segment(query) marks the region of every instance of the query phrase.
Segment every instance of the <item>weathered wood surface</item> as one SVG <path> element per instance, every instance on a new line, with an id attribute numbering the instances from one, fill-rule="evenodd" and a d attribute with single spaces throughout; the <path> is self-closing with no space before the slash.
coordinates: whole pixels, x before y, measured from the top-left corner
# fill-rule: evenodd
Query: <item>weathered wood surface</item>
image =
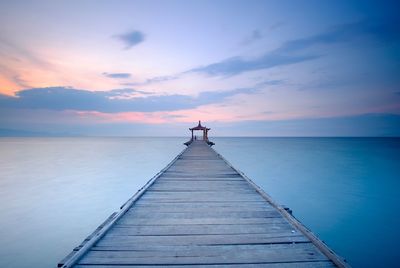
<path id="1" fill-rule="evenodd" d="M 283 209 L 279 207 L 246 177 L 235 169 L 203 141 L 195 141 L 164 170 L 129 201 L 117 215 L 113 215 L 91 236 L 59 265 L 65 267 L 87 268 L 124 267 L 159 267 L 167 265 L 171 267 L 193 266 L 224 267 L 341 267 L 348 266 L 310 232 Z"/>

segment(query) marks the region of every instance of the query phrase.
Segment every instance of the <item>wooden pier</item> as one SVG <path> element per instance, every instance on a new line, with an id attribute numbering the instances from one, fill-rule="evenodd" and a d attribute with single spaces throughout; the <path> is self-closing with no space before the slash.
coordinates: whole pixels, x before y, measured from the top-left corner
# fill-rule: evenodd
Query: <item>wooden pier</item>
<path id="1" fill-rule="evenodd" d="M 183 266 L 214 267 L 348 267 L 347 263 L 340 258 L 298 221 L 285 209 L 277 204 L 264 192 L 243 174 L 230 165 L 226 160 L 202 140 L 193 140 L 187 148 L 121 207 L 120 211 L 112 215 L 91 235 L 85 241 L 58 264 L 59 267 L 92 268 L 160 267 L 165 266 L 179 267 Z"/>

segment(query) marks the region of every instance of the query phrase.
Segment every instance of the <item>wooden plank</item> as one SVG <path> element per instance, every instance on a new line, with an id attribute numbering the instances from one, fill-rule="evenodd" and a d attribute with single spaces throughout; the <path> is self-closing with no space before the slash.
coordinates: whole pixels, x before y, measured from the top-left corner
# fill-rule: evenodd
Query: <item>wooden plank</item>
<path id="1" fill-rule="evenodd" d="M 281 222 L 282 221 L 281 217 L 261 218 L 208 218 L 186 219 L 168 218 L 164 219 L 158 218 L 157 219 L 153 218 L 138 218 L 124 217 L 117 222 L 120 224 L 143 225 L 145 224 L 158 225 L 186 224 L 268 224 L 272 222 L 277 221 Z"/>
<path id="2" fill-rule="evenodd" d="M 237 194 L 235 195 L 244 194 L 251 194 L 255 193 L 255 191 L 251 189 L 227 188 L 214 188 L 202 189 L 192 188 L 186 187 L 188 188 L 164 189 L 155 189 L 149 190 L 146 192 L 151 193 L 169 193 L 173 194 L 181 192 L 186 193 L 194 193 L 198 194 L 202 193 L 209 194 L 221 194 L 225 195 L 230 194 Z"/>
<path id="3" fill-rule="evenodd" d="M 199 224 L 216 225 L 229 225 L 244 224 L 248 225 L 257 224 L 275 224 L 288 222 L 281 217 L 262 218 L 244 219 L 220 218 L 217 219 L 213 218 L 191 219 L 153 219 L 149 218 L 139 219 L 134 219 L 129 217 L 125 217 L 121 219 L 115 224 L 122 225 L 136 226 L 147 225 L 191 225 L 195 224 L 195 225 Z"/>
<path id="4" fill-rule="evenodd" d="M 181 252 L 190 250 L 197 253 L 195 254 L 200 254 L 200 252 L 212 252 L 212 254 L 217 250 L 221 251 L 224 250 L 230 251 L 234 250 L 251 251 L 255 248 L 262 250 L 262 248 L 270 248 L 272 247 L 276 250 L 285 250 L 288 246 L 308 244 L 315 249 L 310 241 L 304 241 L 306 242 L 292 243 L 275 243 L 253 244 L 239 244 L 207 245 L 165 245 L 145 244 L 141 245 L 135 244 L 129 244 L 121 245 L 117 244 L 107 245 L 97 245 L 91 248 L 92 251 L 125 251 L 148 252 L 153 252 L 155 256 L 157 252 L 169 252 L 172 250 L 175 252 Z"/>
<path id="5" fill-rule="evenodd" d="M 236 193 L 231 193 L 221 192 L 219 195 L 201 192 L 197 193 L 178 192 L 172 193 L 166 193 L 162 192 L 158 193 L 150 192 L 146 192 L 141 198 L 141 200 L 146 201 L 162 201 L 167 202 L 180 201 L 185 202 L 189 201 L 194 202 L 209 201 L 207 202 L 220 201 L 227 202 L 234 201 L 238 202 L 239 201 L 263 201 L 262 197 L 256 194 Z"/>
<path id="6" fill-rule="evenodd" d="M 293 243 L 310 242 L 304 235 L 297 233 L 293 233 L 289 231 L 279 233 L 253 234 L 240 234 L 218 235 L 213 235 L 209 234 L 203 235 L 195 235 L 177 236 L 173 235 L 165 236 L 113 236 L 108 234 L 99 241 L 97 245 L 100 246 L 109 246 L 116 245 L 118 246 L 135 244 L 144 245 L 220 245 L 224 245 L 228 244 L 232 245 L 241 244 L 256 244 Z"/>
<path id="7" fill-rule="evenodd" d="M 170 181 L 174 181 L 177 183 L 183 183 L 189 181 L 215 181 L 223 181 L 227 182 L 227 181 L 231 182 L 240 181 L 244 181 L 239 177 L 241 176 L 236 177 L 230 176 L 223 177 L 225 176 L 219 176 L 217 177 L 216 175 L 212 176 L 193 176 L 183 175 L 181 176 L 173 176 L 175 177 L 169 176 L 163 177 L 158 180 L 162 181 L 166 180 Z"/>
<path id="8" fill-rule="evenodd" d="M 264 208 L 262 207 L 268 208 L 272 207 L 270 204 L 264 201 L 239 202 L 226 202 L 222 201 L 218 202 L 184 202 L 175 204 L 167 203 L 163 204 L 157 203 L 146 202 L 142 200 L 138 200 L 130 209 L 141 208 L 171 208 L 175 207 L 184 208 L 190 208 L 194 210 L 201 208 L 205 208 L 210 207 L 208 208 L 231 207 L 242 208 L 246 209 L 253 208 Z"/>
<path id="9" fill-rule="evenodd" d="M 239 185 L 231 185 L 227 184 L 223 185 L 200 185 L 192 184 L 194 185 L 186 184 L 181 184 L 173 186 L 159 184 L 161 185 L 156 185 L 147 191 L 150 192 L 174 192 L 178 191 L 191 192 L 195 191 L 202 192 L 214 192 L 216 191 L 230 193 L 236 193 L 240 192 L 247 193 L 255 193 L 257 192 L 253 189 L 249 188 L 245 186 Z M 211 193 L 214 194 L 216 193 Z"/>
<path id="10" fill-rule="evenodd" d="M 170 197 L 159 198 L 155 197 L 143 197 L 142 199 L 143 201 L 154 202 L 168 203 L 185 202 L 189 201 L 190 202 L 223 202 L 227 201 L 232 202 L 251 202 L 260 201 L 260 199 L 256 197 L 237 197 L 233 196 L 229 198 L 225 197 L 217 196 L 213 196 L 209 198 L 206 197 L 208 196 L 195 196 L 189 200 L 183 197 L 174 197 L 172 196 Z"/>
<path id="11" fill-rule="evenodd" d="M 228 206 L 224 202 L 214 203 L 206 202 L 178 203 L 143 203 L 143 202 L 129 209 L 129 211 L 133 211 L 154 212 L 183 212 L 222 211 L 276 211 L 272 206 L 268 205 L 261 204 L 254 202 L 238 203 L 237 206 L 232 205 Z"/>
<path id="12" fill-rule="evenodd" d="M 150 213 L 145 211 L 141 211 L 129 210 L 126 214 L 126 216 L 131 217 L 129 216 L 143 219 L 148 218 L 153 219 L 157 219 L 161 218 L 166 219 L 191 219 L 212 218 L 216 219 L 221 218 L 232 218 L 236 219 L 253 218 L 264 218 L 279 217 L 280 215 L 276 210 L 262 211 L 211 211 L 213 210 L 200 212 L 201 211 L 181 212 L 158 212 Z"/>
<path id="13" fill-rule="evenodd" d="M 253 206 L 249 205 L 227 206 L 221 205 L 218 206 L 214 204 L 212 205 L 201 203 L 192 203 L 188 204 L 182 203 L 167 203 L 163 204 L 159 203 L 151 203 L 153 204 L 141 205 L 137 205 L 131 208 L 129 211 L 136 211 L 144 213 L 148 213 L 151 214 L 157 212 L 166 212 L 164 213 L 173 212 L 207 212 L 211 211 L 222 212 L 229 212 L 260 211 L 276 211 L 272 206 L 262 205 L 253 204 Z M 191 206 L 189 205 L 194 204 Z"/>
<path id="14" fill-rule="evenodd" d="M 262 263 L 296 262 L 325 261 L 328 259 L 322 254 L 310 243 L 304 244 L 279 245 L 272 245 L 265 246 L 259 249 L 255 247 L 244 250 L 240 247 L 231 246 L 212 248 L 199 249 L 175 250 L 172 247 L 170 250 L 158 251 L 91 251 L 79 262 L 82 264 L 144 264 L 162 264 L 166 265 L 173 264 L 184 264 L 188 265 L 195 264 L 221 264 Z"/>
<path id="15" fill-rule="evenodd" d="M 290 232 L 296 232 L 294 228 L 287 223 L 281 223 L 277 224 L 272 224 L 268 225 L 264 224 L 257 224 L 249 225 L 245 224 L 239 225 L 238 224 L 232 225 L 208 225 L 204 224 L 184 225 L 168 225 L 150 226 L 146 225 L 138 226 L 117 225 L 107 233 L 111 235 L 160 235 L 186 235 L 217 234 L 258 234 Z"/>
<path id="16" fill-rule="evenodd" d="M 193 180 L 182 181 L 179 183 L 172 179 L 159 179 L 156 184 L 151 187 L 163 187 L 161 186 L 168 187 L 186 187 L 190 186 L 197 187 L 242 187 L 244 188 L 251 187 L 247 182 L 242 179 L 240 180 L 219 180 L 215 179 L 201 180 L 197 180 L 191 179 Z"/>
<path id="17" fill-rule="evenodd" d="M 232 254 L 230 255 L 246 254 L 248 250 L 252 253 L 264 253 L 275 254 L 280 250 L 290 250 L 291 252 L 304 253 L 314 256 L 322 255 L 319 258 L 327 259 L 323 254 L 319 254 L 318 250 L 314 247 L 312 243 L 308 242 L 309 243 L 285 244 L 250 244 L 228 245 L 199 245 L 177 246 L 173 247 L 169 246 L 157 246 L 145 248 L 145 250 L 136 250 L 116 251 L 115 254 L 110 252 L 113 250 L 98 247 L 94 247 L 92 251 L 92 256 L 101 257 L 107 257 L 111 255 L 114 257 L 142 257 L 153 256 L 156 254 L 159 256 L 186 256 L 184 257 L 193 256 L 200 256 L 204 255 L 213 256 L 219 256 L 223 254 Z"/>
<path id="18" fill-rule="evenodd" d="M 182 172 L 164 172 L 162 177 L 160 177 L 161 181 L 163 179 L 169 178 L 173 179 L 172 178 L 184 180 L 190 180 L 194 178 L 205 179 L 209 179 L 214 180 L 212 179 L 217 179 L 224 180 L 222 179 L 229 180 L 237 180 L 241 181 L 243 180 L 240 175 L 241 174 L 235 173 L 220 173 L 204 172 L 200 174 L 195 174 L 187 172 L 186 173 Z"/>
<path id="19" fill-rule="evenodd" d="M 238 183 L 234 184 L 225 182 L 219 183 L 221 184 L 210 183 L 210 181 L 195 181 L 198 183 L 192 182 L 194 181 L 180 183 L 172 182 L 165 183 L 165 180 L 164 183 L 162 182 L 152 186 L 148 191 L 220 191 L 235 192 L 239 191 L 256 193 L 256 191 L 247 184 Z"/>
<path id="20" fill-rule="evenodd" d="M 210 188 L 215 187 L 226 187 L 239 188 L 243 187 L 243 189 L 252 189 L 252 187 L 251 187 L 242 180 L 219 180 L 210 178 L 206 179 L 193 179 L 189 180 L 185 180 L 178 183 L 173 179 L 169 179 L 159 180 L 157 185 L 154 185 L 154 188 L 161 187 L 169 187 L 173 188 L 178 187 L 186 187 L 190 186 L 205 187 L 205 188 L 210 187 Z"/>
<path id="21" fill-rule="evenodd" d="M 239 264 L 191 264 L 190 267 L 197 267 L 218 268 L 277 268 L 329 268 L 336 267 L 332 262 L 328 261 L 314 261 L 312 262 L 303 262 L 275 263 Z M 138 268 L 157 268 L 166 267 L 163 265 L 138 265 L 132 264 L 134 265 L 113 265 L 112 268 L 127 268 L 131 267 Z M 89 264 L 91 265 L 80 265 L 74 266 L 77 268 L 111 268 L 107 265 L 95 265 Z M 184 267 L 184 265 L 168 265 L 168 268 L 180 268 Z"/>
<path id="22" fill-rule="evenodd" d="M 226 244 L 204 245 L 198 245 L 194 244 L 188 245 L 175 245 L 172 247 L 171 245 L 149 244 L 140 245 L 135 243 L 128 245 L 97 245 L 92 248 L 92 250 L 97 251 L 136 251 L 143 252 L 141 251 L 154 252 L 178 252 L 191 251 L 190 256 L 195 256 L 200 255 L 200 252 L 208 252 L 213 251 L 209 254 L 213 254 L 217 251 L 219 252 L 236 250 L 237 251 L 251 251 L 256 250 L 260 251 L 273 249 L 274 250 L 284 250 L 292 248 L 298 249 L 303 248 L 310 248 L 310 250 L 317 250 L 309 240 L 305 242 L 297 243 L 276 243 L 254 244 Z"/>
<path id="23" fill-rule="evenodd" d="M 191 201 L 191 199 L 196 199 L 195 201 L 203 200 L 211 202 L 212 201 L 225 201 L 223 202 L 246 200 L 263 201 L 262 197 L 255 192 L 234 192 L 220 191 L 217 195 L 214 191 L 206 192 L 202 191 L 198 192 L 180 192 L 182 191 L 174 192 L 156 192 L 148 191 L 143 195 L 142 200 L 151 199 L 183 199 L 186 201 Z"/>

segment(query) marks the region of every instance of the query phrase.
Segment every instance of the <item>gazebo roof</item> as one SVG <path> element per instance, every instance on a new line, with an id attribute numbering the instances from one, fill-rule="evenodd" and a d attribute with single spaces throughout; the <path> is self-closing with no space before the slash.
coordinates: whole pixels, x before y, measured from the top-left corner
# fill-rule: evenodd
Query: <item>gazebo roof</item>
<path id="1" fill-rule="evenodd" d="M 209 130 L 211 129 L 201 125 L 201 121 L 199 119 L 199 122 L 197 126 L 192 128 L 188 128 L 191 130 L 207 130 L 205 129 Z"/>

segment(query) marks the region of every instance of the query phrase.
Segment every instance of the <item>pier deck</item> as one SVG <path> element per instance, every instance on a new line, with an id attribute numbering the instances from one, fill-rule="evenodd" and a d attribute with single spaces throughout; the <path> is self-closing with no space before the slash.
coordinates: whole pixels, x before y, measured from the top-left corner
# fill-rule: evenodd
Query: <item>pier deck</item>
<path id="1" fill-rule="evenodd" d="M 59 263 L 60 267 L 90 268 L 155 267 L 167 266 L 178 267 L 184 266 L 229 267 L 347 267 L 346 263 L 336 255 L 324 244 L 283 208 L 279 206 L 250 180 L 234 168 L 221 156 L 202 141 L 194 141 L 165 168 L 152 179 L 122 207 L 119 212 L 115 213 L 66 258 Z"/>

